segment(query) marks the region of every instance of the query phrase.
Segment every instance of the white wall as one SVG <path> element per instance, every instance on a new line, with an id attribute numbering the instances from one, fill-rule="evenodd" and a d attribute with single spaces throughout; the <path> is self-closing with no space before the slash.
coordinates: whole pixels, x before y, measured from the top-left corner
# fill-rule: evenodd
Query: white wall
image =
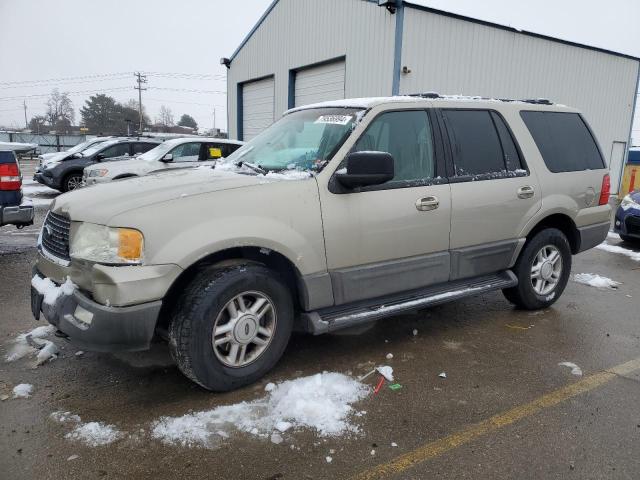
<path id="1" fill-rule="evenodd" d="M 406 7 L 404 25 L 402 63 L 411 69 L 411 73 L 401 76 L 400 93 L 434 91 L 444 94 L 477 95 L 498 98 L 544 98 L 582 110 L 599 140 L 608 163 L 614 141 L 628 142 L 628 138 L 639 65 L 638 61 L 458 19 Z"/>
<path id="2" fill-rule="evenodd" d="M 288 107 L 288 90 L 289 70 L 339 57 L 346 56 L 345 97 L 390 95 L 391 90 L 395 24 L 395 18 L 376 5 L 362 0 L 280 0 L 233 60 L 228 75 L 228 120 L 230 138 L 237 138 L 237 83 L 268 75 L 275 74 L 275 107 L 277 119 Z"/>

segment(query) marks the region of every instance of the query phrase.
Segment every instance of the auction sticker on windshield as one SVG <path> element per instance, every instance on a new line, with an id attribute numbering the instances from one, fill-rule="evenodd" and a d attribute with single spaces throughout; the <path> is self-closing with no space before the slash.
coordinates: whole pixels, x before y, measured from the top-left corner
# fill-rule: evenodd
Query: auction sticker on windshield
<path id="1" fill-rule="evenodd" d="M 322 124 L 330 124 L 347 125 L 351 121 L 352 117 L 351 115 L 322 115 L 313 123 Z"/>

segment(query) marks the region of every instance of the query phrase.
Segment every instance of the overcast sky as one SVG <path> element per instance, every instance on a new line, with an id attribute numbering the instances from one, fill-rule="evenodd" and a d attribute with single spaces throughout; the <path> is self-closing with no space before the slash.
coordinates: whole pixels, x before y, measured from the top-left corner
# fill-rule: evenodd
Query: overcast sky
<path id="1" fill-rule="evenodd" d="M 226 128 L 225 68 L 218 64 L 220 57 L 230 56 L 272 0 L 89 0 L 0 0 L 0 125 L 20 127 L 24 125 L 23 99 L 26 100 L 28 117 L 44 113 L 46 96 L 54 86 L 71 93 L 77 111 L 91 93 L 103 91 L 122 102 L 135 97 L 133 71 L 155 72 L 161 75 L 149 76 L 149 90 L 144 92 L 143 103 L 153 120 L 162 104 L 171 108 L 177 120 L 182 113 L 190 113 L 202 127 L 208 128 L 213 125 L 214 107 L 217 127 Z M 422 4 L 531 31 L 617 51 L 640 57 L 640 0 L 538 0 L 525 2 L 509 0 L 417 0 Z M 56 83 L 47 80 L 64 77 L 91 77 Z M 636 140 L 640 142 L 640 125 L 636 125 Z M 29 81 L 18 86 L 5 83 Z"/>

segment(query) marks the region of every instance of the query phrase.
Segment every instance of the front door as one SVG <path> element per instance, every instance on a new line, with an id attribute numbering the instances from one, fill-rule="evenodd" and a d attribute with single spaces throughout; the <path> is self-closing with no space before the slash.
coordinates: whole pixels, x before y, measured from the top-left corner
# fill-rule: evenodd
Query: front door
<path id="1" fill-rule="evenodd" d="M 536 177 L 526 167 L 510 130 L 498 112 L 481 109 L 442 109 L 441 113 L 451 148 L 452 165 L 450 176 L 452 201 L 451 220 L 451 280 L 468 278 L 509 268 L 515 259 L 515 255 L 524 241 L 518 236 L 526 224 L 541 207 L 541 193 Z"/>
<path id="2" fill-rule="evenodd" d="M 336 305 L 416 289 L 449 280 L 449 265 L 450 189 L 444 178 L 439 135 L 434 131 L 432 119 L 426 110 L 384 111 L 373 119 L 351 151 L 380 151 L 390 153 L 394 159 L 395 179 L 381 185 L 366 187 L 357 190 L 332 193 L 331 188 L 320 190 L 328 269 L 331 277 Z"/>

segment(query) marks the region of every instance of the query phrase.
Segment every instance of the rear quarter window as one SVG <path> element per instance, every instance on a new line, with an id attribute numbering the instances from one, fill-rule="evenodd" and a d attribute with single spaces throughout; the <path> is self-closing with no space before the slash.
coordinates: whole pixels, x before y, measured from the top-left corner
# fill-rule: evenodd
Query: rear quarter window
<path id="1" fill-rule="evenodd" d="M 0 164 L 15 163 L 16 163 L 16 159 L 15 154 L 11 151 L 0 151 Z"/>
<path id="2" fill-rule="evenodd" d="M 532 136 L 548 169 L 555 173 L 602 169 L 606 166 L 596 142 L 588 127 L 580 115 L 576 113 L 564 112 L 521 111 L 521 116 Z"/>

